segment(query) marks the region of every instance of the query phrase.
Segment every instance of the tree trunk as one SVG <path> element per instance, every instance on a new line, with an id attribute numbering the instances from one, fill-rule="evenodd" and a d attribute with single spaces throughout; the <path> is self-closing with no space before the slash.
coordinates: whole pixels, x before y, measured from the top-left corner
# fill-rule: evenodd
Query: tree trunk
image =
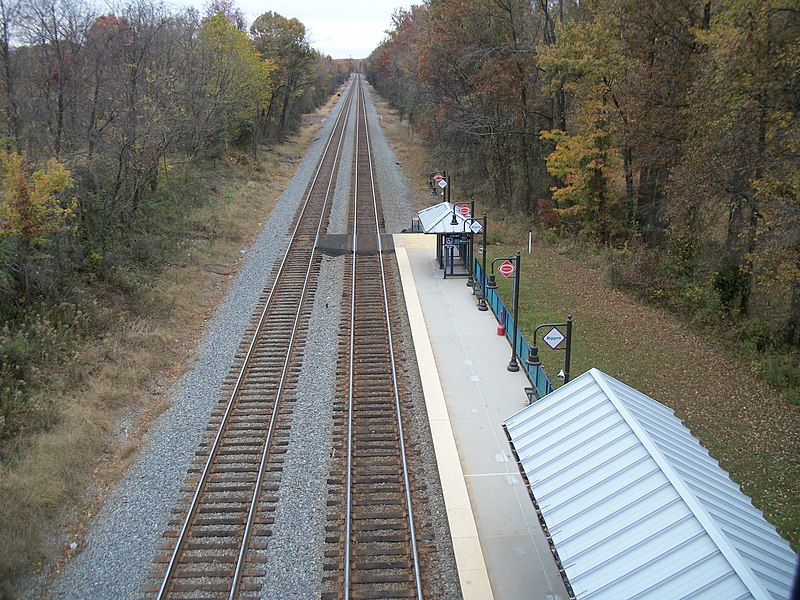
<path id="1" fill-rule="evenodd" d="M 563 131 L 567 131 L 566 113 L 567 115 L 567 100 L 565 86 L 566 76 L 561 76 L 559 80 L 555 94 L 556 102 L 556 119 L 559 129 Z"/>
<path id="2" fill-rule="evenodd" d="M 791 285 L 791 294 L 789 314 L 787 325 L 787 342 L 792 345 L 800 347 L 800 279 L 796 275 Z M 800 242 L 795 247 L 795 267 L 800 273 Z"/>
<path id="3" fill-rule="evenodd" d="M 283 136 L 285 131 L 286 121 L 286 116 L 287 114 L 290 96 L 290 91 L 288 87 L 284 91 L 284 97 L 280 119 L 279 127 L 280 129 L 280 135 Z"/>
<path id="4" fill-rule="evenodd" d="M 662 214 L 663 193 L 662 186 L 666 178 L 663 169 L 650 163 L 646 163 L 640 168 L 639 184 L 636 201 L 635 219 L 640 231 L 647 237 L 654 237 L 663 229 Z"/>
<path id="5" fill-rule="evenodd" d="M 2 18 L 2 39 L 0 49 L 3 62 L 3 87 L 5 94 L 5 108 L 8 133 L 14 144 L 14 150 L 20 151 L 20 131 L 18 111 L 15 95 L 15 87 L 14 76 L 11 65 L 10 32 L 10 21 L 14 7 L 9 7 L 4 0 L 0 0 L 0 18 Z"/>
<path id="6" fill-rule="evenodd" d="M 710 29 L 711 13 L 711 2 L 706 2 L 703 7 L 703 15 L 701 23 L 701 29 L 706 30 Z"/>
<path id="7" fill-rule="evenodd" d="M 57 103 L 56 126 L 54 144 L 54 153 L 56 157 L 58 157 L 61 149 L 64 125 L 65 104 L 64 99 L 64 88 L 63 84 L 59 83 Z"/>
<path id="8" fill-rule="evenodd" d="M 754 265 L 753 256 L 756 245 L 756 237 L 758 218 L 758 213 L 754 205 L 749 206 L 750 213 L 748 222 L 747 233 L 747 240 L 746 250 L 743 256 L 742 265 L 742 287 L 740 309 L 741 316 L 748 316 L 750 309 L 750 303 L 753 287 L 753 271 Z"/>
<path id="9" fill-rule="evenodd" d="M 623 148 L 623 163 L 626 194 L 627 216 L 628 227 L 635 227 L 637 205 L 634 193 L 633 160 L 633 150 L 627 143 Z"/>
<path id="10" fill-rule="evenodd" d="M 524 210 L 531 215 L 533 224 L 538 226 L 539 222 L 538 207 L 536 200 L 534 196 L 531 170 L 529 153 L 529 149 L 526 140 L 526 136 L 521 136 L 520 150 L 522 162 L 525 196 L 523 203 Z"/>
<path id="11" fill-rule="evenodd" d="M 743 285 L 740 309 L 741 315 L 749 315 L 750 303 L 753 287 L 753 279 L 754 257 L 756 246 L 759 214 L 757 201 L 754 190 L 748 189 L 749 219 L 747 225 L 747 244 L 743 259 Z M 760 108 L 759 112 L 755 168 L 754 177 L 755 181 L 761 180 L 764 173 L 764 158 L 766 147 L 766 133 L 768 113 L 765 98 L 759 98 Z M 751 188 L 749 181 L 747 186 Z"/>

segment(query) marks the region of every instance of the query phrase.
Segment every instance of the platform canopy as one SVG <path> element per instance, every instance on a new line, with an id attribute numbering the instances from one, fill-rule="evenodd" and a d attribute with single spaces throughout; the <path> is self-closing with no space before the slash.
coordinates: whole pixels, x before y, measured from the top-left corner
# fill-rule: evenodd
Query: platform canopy
<path id="1" fill-rule="evenodd" d="M 428 233 L 446 234 L 453 233 L 470 233 L 469 225 L 472 224 L 470 220 L 460 214 L 458 206 L 446 201 L 445 201 L 417 212 L 423 232 Z M 453 224 L 453 216 L 455 213 L 456 225 Z"/>
<path id="2" fill-rule="evenodd" d="M 789 545 L 675 415 L 671 409 L 594 368 L 509 418 L 504 424 L 557 559 L 576 599 L 741 599 L 776 600 L 789 598 L 797 559 Z"/>

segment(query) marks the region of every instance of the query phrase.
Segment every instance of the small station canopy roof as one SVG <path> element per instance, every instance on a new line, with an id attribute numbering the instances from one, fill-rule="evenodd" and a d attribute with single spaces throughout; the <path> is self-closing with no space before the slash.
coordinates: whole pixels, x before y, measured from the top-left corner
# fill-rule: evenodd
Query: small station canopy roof
<path id="1" fill-rule="evenodd" d="M 797 558 L 788 544 L 669 408 L 594 368 L 509 418 L 505 425 L 540 516 L 576 599 L 639 599 L 688 598 L 695 600 L 742 599 L 773 600 L 789 598 Z"/>
<path id="2" fill-rule="evenodd" d="M 456 233 L 471 233 L 469 226 L 471 221 L 460 214 L 458 206 L 446 201 L 437 204 L 418 212 L 418 216 L 424 233 L 428 234 L 431 233 L 443 234 Z M 456 218 L 456 225 L 452 225 L 454 213 Z"/>

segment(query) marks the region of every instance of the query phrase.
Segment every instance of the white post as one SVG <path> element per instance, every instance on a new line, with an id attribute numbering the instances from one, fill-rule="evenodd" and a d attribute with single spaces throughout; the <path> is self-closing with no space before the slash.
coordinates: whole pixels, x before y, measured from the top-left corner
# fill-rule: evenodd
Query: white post
<path id="1" fill-rule="evenodd" d="M 529 231 L 528 246 L 528 252 L 530 255 L 532 248 L 532 227 Z"/>

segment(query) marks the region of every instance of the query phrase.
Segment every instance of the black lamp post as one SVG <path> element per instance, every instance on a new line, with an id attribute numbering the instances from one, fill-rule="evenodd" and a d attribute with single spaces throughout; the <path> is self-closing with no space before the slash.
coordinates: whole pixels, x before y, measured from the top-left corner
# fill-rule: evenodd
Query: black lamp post
<path id="1" fill-rule="evenodd" d="M 494 258 L 491 265 L 492 271 L 487 286 L 488 290 L 497 288 L 494 272 L 494 265 L 499 260 L 515 261 L 515 276 L 513 286 L 513 309 L 512 307 L 513 316 L 512 349 L 511 358 L 507 367 L 507 371 L 516 372 L 520 369 L 516 357 L 517 357 L 516 348 L 517 341 L 518 319 L 519 296 L 520 278 L 520 252 L 518 251 L 515 256 L 503 257 Z M 484 248 L 484 254 L 487 249 Z"/>
<path id="2" fill-rule="evenodd" d="M 451 187 L 452 189 L 451 180 L 451 175 L 446 175 L 445 173 L 444 178 L 445 180 L 448 185 L 446 187 L 443 193 L 444 193 L 447 201 L 451 201 Z"/>
<path id="3" fill-rule="evenodd" d="M 470 233 L 469 256 L 469 267 L 468 271 L 469 275 L 467 285 L 473 287 L 473 294 L 477 294 L 478 287 L 483 293 L 483 281 L 479 286 L 474 275 L 474 266 L 473 262 L 474 252 L 474 233 Z M 485 247 L 486 225 L 485 227 L 486 213 L 484 213 L 483 218 L 469 217 L 464 220 L 464 231 L 466 232 L 467 225 L 476 222 L 481 223 L 481 228 Z M 482 309 L 479 303 L 479 310 L 487 310 L 482 296 L 480 299 L 484 305 Z M 483 259 L 484 263 L 484 275 L 485 273 L 485 251 Z M 471 225 L 470 230 L 472 231 Z"/>
<path id="4" fill-rule="evenodd" d="M 568 315 L 565 323 L 547 323 L 538 325 L 534 330 L 533 337 L 533 344 L 530 348 L 529 356 L 526 361 L 527 366 L 541 366 L 542 362 L 538 354 L 538 347 L 536 342 L 537 332 L 541 329 L 547 327 L 566 327 L 566 333 L 564 341 L 566 342 L 565 351 L 564 384 L 569 382 L 570 371 L 571 351 L 572 325 L 573 320 L 572 315 Z"/>
<path id="5" fill-rule="evenodd" d="M 483 217 L 482 244 L 483 249 L 482 256 L 482 272 L 481 291 L 481 295 L 478 306 L 478 311 L 487 311 L 488 307 L 486 303 L 486 263 L 488 250 L 487 249 L 487 213 L 483 213 Z"/>
<path id="6" fill-rule="evenodd" d="M 473 288 L 473 295 L 475 292 L 475 281 L 473 273 L 474 270 L 473 265 L 474 243 L 473 238 L 474 234 L 472 233 L 471 224 L 474 222 L 479 222 L 479 220 L 471 216 L 464 219 L 464 226 L 463 230 L 465 234 L 469 223 L 470 227 L 469 239 L 468 260 L 468 278 L 466 284 L 469 287 Z"/>
<path id="7" fill-rule="evenodd" d="M 454 254 L 454 231 L 449 234 L 445 234 L 443 237 L 443 241 L 445 245 L 444 252 L 444 261 L 445 259 L 444 272 L 446 278 L 447 266 L 447 260 L 453 260 Z M 454 204 L 450 224 L 451 227 L 456 227 L 458 223 L 456 215 L 456 208 Z M 446 245 L 448 240 L 450 241 L 450 246 Z"/>

